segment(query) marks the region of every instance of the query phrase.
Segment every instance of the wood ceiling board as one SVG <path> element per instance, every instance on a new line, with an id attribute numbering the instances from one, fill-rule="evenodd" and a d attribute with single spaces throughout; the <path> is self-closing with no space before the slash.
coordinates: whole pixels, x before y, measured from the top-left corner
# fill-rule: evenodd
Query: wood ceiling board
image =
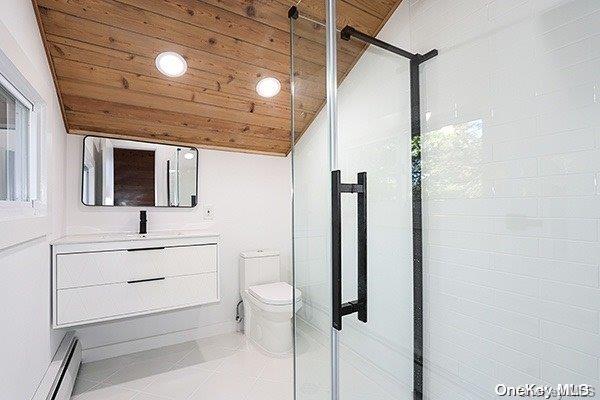
<path id="1" fill-rule="evenodd" d="M 232 12 L 256 22 L 269 25 L 285 32 L 289 35 L 290 22 L 287 16 L 288 11 L 291 6 L 295 5 L 300 1 L 272 0 L 205 0 L 204 3 L 209 3 Z M 296 33 L 299 37 L 318 43 L 323 46 L 325 45 L 325 29 L 323 24 L 315 23 L 308 25 L 304 25 L 296 28 Z M 320 21 L 325 19 L 320 16 L 311 15 L 304 7 L 304 3 L 300 2 L 301 14 Z M 355 56 L 361 54 L 362 47 L 358 42 L 353 42 L 354 44 L 349 52 Z M 338 24 L 341 30 L 345 25 L 342 24 L 348 19 L 342 18 Z M 390 0 L 375 0 L 375 3 Z M 374 0 L 365 0 L 369 2 Z"/>
<path id="2" fill-rule="evenodd" d="M 47 39 L 54 64 L 58 64 L 62 60 L 68 60 L 83 64 L 109 68 L 113 70 L 140 75 L 144 77 L 160 79 L 169 84 L 178 84 L 188 86 L 192 89 L 204 91 L 210 90 L 221 93 L 225 96 L 234 95 L 241 98 L 267 104 L 272 103 L 276 106 L 289 107 L 289 90 L 283 90 L 284 94 L 268 100 L 258 97 L 254 88 L 246 84 L 239 84 L 237 80 L 232 80 L 228 77 L 220 76 L 203 71 L 190 68 L 186 74 L 174 80 L 165 80 L 163 75 L 155 68 L 152 59 L 117 50 L 110 49 L 52 35 L 47 35 Z M 308 111 L 315 111 L 319 109 L 323 98 L 301 96 L 297 99 L 297 106 Z"/>
<path id="3" fill-rule="evenodd" d="M 59 86 L 64 94 L 73 95 L 78 95 L 83 94 L 88 98 L 134 105 L 150 108 L 158 111 L 162 110 L 167 111 L 188 113 L 246 124 L 253 124 L 257 120 L 256 116 L 248 112 L 239 112 L 211 105 L 182 101 L 176 99 L 133 91 L 125 88 L 114 88 L 109 86 L 92 84 L 59 78 Z M 260 116 L 261 125 L 282 129 L 289 127 L 289 122 L 286 118 L 266 116 Z"/>
<path id="4" fill-rule="evenodd" d="M 200 132 L 196 129 L 184 127 L 169 127 L 159 130 L 156 129 L 156 124 L 150 123 L 145 120 L 135 120 L 129 119 L 113 118 L 108 121 L 101 115 L 80 113 L 67 110 L 67 114 L 71 120 L 71 124 L 75 129 L 88 130 L 94 130 L 99 124 L 103 124 L 106 132 L 111 133 L 125 132 L 126 134 L 134 136 L 149 136 L 152 138 L 172 138 L 181 142 L 194 143 L 199 146 L 208 145 L 219 145 L 228 146 L 234 148 L 245 148 L 262 149 L 273 152 L 282 152 L 287 150 L 289 146 L 289 141 L 285 140 L 266 139 L 243 135 L 217 133 L 209 132 Z"/>
<path id="5" fill-rule="evenodd" d="M 219 78 L 233 81 L 237 80 L 247 83 L 255 83 L 263 76 L 274 76 L 289 85 L 289 79 L 288 74 L 272 71 L 245 63 L 189 48 L 173 43 L 101 24 L 46 9 L 47 11 L 41 13 L 46 33 L 124 52 L 145 57 L 154 60 L 155 56 L 164 51 L 175 51 L 181 54 L 186 58 L 189 67 L 210 73 Z M 163 79 L 170 79 L 164 76 Z"/>
<path id="6" fill-rule="evenodd" d="M 112 118 L 128 118 L 134 120 L 143 120 L 154 123 L 166 128 L 171 127 L 186 127 L 196 129 L 201 133 L 206 132 L 234 134 L 284 140 L 289 140 L 289 129 L 277 129 L 254 125 L 237 123 L 199 116 L 195 114 L 187 114 L 179 112 L 169 112 L 165 111 L 158 113 L 152 109 L 107 101 L 96 100 L 78 96 L 64 95 L 64 99 L 67 111 L 103 115 Z"/>
<path id="7" fill-rule="evenodd" d="M 360 9 L 381 19 L 385 19 L 388 15 L 391 10 L 395 10 L 396 0 L 381 0 L 377 1 L 367 0 L 345 0 L 345 4 L 346 3 Z"/>
<path id="8" fill-rule="evenodd" d="M 151 12 L 111 0 L 37 0 L 42 8 L 54 11 L 48 13 L 55 23 L 59 23 L 56 18 L 65 17 L 69 30 L 79 30 L 86 31 L 87 21 L 97 22 L 107 27 L 111 27 L 141 35 L 131 40 L 134 43 L 145 38 L 153 38 L 162 40 L 171 44 L 176 44 L 229 59 L 236 60 L 252 60 L 252 64 L 263 68 L 277 71 L 285 75 L 288 71 L 289 55 L 272 49 L 254 45 L 243 40 L 228 36 L 173 19 L 167 18 Z M 108 41 L 114 41 L 119 39 L 108 35 Z"/>
<path id="9" fill-rule="evenodd" d="M 230 150 L 287 154 L 290 148 L 289 27 L 287 12 L 293 1 L 281 0 L 110 0 L 33 0 L 42 34 L 55 79 L 67 130 L 72 133 L 95 131 L 109 135 L 145 137 L 149 140 L 183 141 L 203 147 L 222 147 Z M 309 125 L 324 103 L 325 52 L 323 27 L 315 22 L 297 26 L 295 65 L 297 76 L 296 118 L 298 135 Z M 338 0 L 339 26 L 349 23 L 373 35 L 383 23 L 382 15 L 390 8 L 386 16 L 397 7 L 398 0 Z M 172 79 L 163 76 L 154 68 L 154 59 L 161 51 L 176 51 L 186 58 L 189 68 L 184 76 Z M 339 49 L 338 73 L 344 77 L 362 53 L 363 47 L 355 41 Z M 282 93 L 272 99 L 263 99 L 255 93 L 256 82 L 266 76 L 274 76 L 282 82 Z M 301 13 L 317 19 L 323 11 L 323 0 L 302 0 Z M 93 109 L 102 103 L 102 113 Z"/>
<path id="10" fill-rule="evenodd" d="M 289 48 L 287 54 L 279 53 L 279 64 L 270 64 L 273 70 L 265 70 L 263 65 L 254 65 L 247 62 L 232 62 L 232 60 L 222 56 L 222 52 L 207 52 L 199 46 L 194 47 L 189 44 L 194 41 L 194 36 L 188 33 L 182 34 L 158 34 L 149 37 L 149 32 L 158 28 L 141 23 L 137 30 L 132 28 L 137 13 L 131 12 L 128 18 L 110 18 L 109 11 L 116 12 L 120 9 L 115 5 L 108 10 L 95 11 L 101 15 L 108 15 L 99 23 L 87 19 L 91 10 L 82 5 L 69 15 L 65 11 L 71 7 L 65 4 L 65 0 L 38 0 L 44 3 L 42 16 L 47 22 L 46 31 L 51 34 L 92 43 L 98 43 L 103 46 L 145 56 L 152 59 L 159 53 L 168 49 L 178 52 L 184 56 L 190 66 L 213 73 L 228 73 L 228 77 L 239 78 L 254 86 L 262 76 L 275 75 L 285 86 L 289 86 Z M 325 47 L 315 43 L 321 51 L 297 47 L 296 71 L 306 76 L 310 76 L 325 68 Z M 356 60 L 356 55 L 340 52 L 338 57 L 340 70 L 344 71 Z M 167 20 L 157 32 L 162 32 L 178 21 L 147 12 L 159 20 Z M 259 49 L 254 56 L 261 60 L 265 57 L 262 53 L 267 50 L 257 46 L 251 46 Z M 104 4 L 105 0 L 77 0 L 82 3 Z M 238 56 L 234 60 L 249 60 L 253 58 L 237 52 Z M 320 91 L 321 83 L 314 83 L 315 91 Z M 307 59 L 311 57 L 321 61 L 320 65 Z M 181 30 L 187 29 L 191 25 L 182 23 Z M 267 57 L 263 64 L 272 63 L 272 58 Z M 223 65 L 232 65 L 229 70 L 222 68 Z"/>
<path id="11" fill-rule="evenodd" d="M 94 42 L 103 44 L 100 47 L 126 52 L 133 56 L 141 56 L 153 61 L 148 63 L 150 68 L 154 68 L 154 59 L 155 55 L 167 49 L 171 49 L 177 51 L 187 59 L 189 67 L 199 71 L 205 76 L 217 78 L 220 85 L 232 83 L 245 88 L 256 100 L 263 100 L 256 93 L 254 88 L 259 79 L 264 76 L 275 76 L 283 83 L 284 93 L 289 95 L 289 79 L 288 75 L 268 71 L 246 64 L 224 59 L 214 60 L 207 59 L 210 54 L 200 52 L 156 39 L 148 38 L 138 34 L 92 22 L 86 22 L 76 17 L 48 10 L 42 14 L 42 19 L 48 18 L 46 26 L 49 37 L 58 37 L 82 41 L 86 43 Z M 322 102 L 323 87 L 321 82 L 311 82 L 307 80 L 304 84 L 308 87 L 303 91 L 308 97 L 312 94 L 314 98 Z M 323 71 L 325 66 L 314 66 L 313 71 Z M 301 69 L 299 73 L 310 76 L 314 74 Z M 194 72 L 190 71 L 182 77 L 173 80 L 182 80 Z M 157 70 L 156 76 L 166 79 Z"/>
<path id="12" fill-rule="evenodd" d="M 45 52 L 53 80 L 54 86 L 59 102 L 59 106 L 61 114 L 63 120 L 63 124 L 67 133 L 70 133 L 70 129 L 69 127 L 61 92 L 58 86 L 58 79 L 57 79 L 48 41 L 46 39 L 46 34 L 42 20 L 41 16 L 41 12 L 35 1 L 36 0 L 32 0 L 32 4 L 34 12 L 42 40 Z"/>
<path id="13" fill-rule="evenodd" d="M 245 99 L 257 104 L 263 104 L 289 108 L 289 90 L 285 85 L 281 95 L 269 100 L 258 97 L 254 89 L 255 83 L 241 82 L 228 76 L 217 75 L 204 71 L 190 68 L 184 76 L 175 79 L 167 80 L 156 69 L 151 58 L 121 51 L 88 44 L 71 39 L 52 35 L 47 35 L 50 51 L 57 66 L 62 59 L 100 67 L 105 66 L 111 69 L 154 78 L 175 84 L 179 83 L 198 87 L 198 90 L 206 91 L 211 90 L 224 93 Z M 296 99 L 297 106 L 301 109 L 311 112 L 317 111 L 323 103 L 325 66 L 312 75 L 307 80 L 302 80 L 297 86 L 299 94 Z M 297 76 L 305 77 L 304 72 L 296 72 Z M 340 68 L 340 73 L 344 71 Z"/>
<path id="14" fill-rule="evenodd" d="M 163 79 L 119 71 L 113 69 L 56 58 L 55 63 L 58 78 L 109 86 L 115 88 L 122 88 L 149 94 L 157 94 L 161 96 L 178 99 L 194 103 L 199 103 L 218 106 L 227 109 L 238 111 L 250 112 L 259 115 L 272 116 L 286 118 L 290 112 L 290 108 L 267 103 L 263 101 L 254 101 L 214 90 L 204 88 L 202 89 L 176 82 L 167 81 Z"/>
<path id="15" fill-rule="evenodd" d="M 215 74 L 219 76 L 231 77 L 242 80 L 255 81 L 262 74 L 269 71 L 262 68 L 250 66 L 250 65 L 197 50 L 159 39 L 149 37 L 125 30 L 89 21 L 76 17 L 59 13 L 48 9 L 42 16 L 48 34 L 74 40 L 153 59 L 161 52 L 171 50 L 176 51 L 184 56 L 188 62 L 189 67 Z M 286 75 L 278 72 L 278 77 L 286 77 Z"/>
<path id="16" fill-rule="evenodd" d="M 359 30 L 372 35 L 378 33 L 381 19 L 343 0 L 338 0 L 336 5 L 338 17 L 336 23 L 339 30 L 348 25 L 350 25 Z M 325 21 L 326 9 L 326 1 L 322 0 L 301 0 L 298 6 L 300 14 L 321 22 Z M 293 0 L 276 0 L 283 4 L 287 4 L 288 9 L 292 5 L 298 3 Z M 383 0 L 364 0 L 367 1 L 379 2 Z"/>
<path id="17" fill-rule="evenodd" d="M 124 31 L 138 34 L 142 37 L 125 36 L 121 41 L 134 44 L 147 38 L 154 38 L 188 48 L 235 60 L 249 60 L 245 63 L 262 68 L 268 68 L 286 76 L 289 71 L 289 41 L 273 43 L 267 48 L 247 42 L 247 38 L 232 30 L 228 33 L 240 35 L 241 39 L 205 29 L 167 16 L 148 11 L 146 9 L 159 8 L 160 3 L 147 2 L 144 9 L 109 0 L 38 0 L 42 7 L 49 11 L 45 13 L 55 24 L 64 25 L 65 30 L 85 29 L 87 23 L 81 20 L 94 21 Z M 306 51 L 299 52 L 298 69 L 312 71 L 322 68 L 325 64 L 325 49 L 322 45 L 300 38 L 298 46 Z M 339 53 L 339 61 L 343 66 L 352 63 L 356 54 Z M 118 42 L 123 35 L 119 36 L 112 32 L 102 40 L 112 43 Z M 56 13 L 77 18 L 67 18 L 63 21 L 58 20 Z M 93 30 L 87 34 L 94 34 Z M 93 15 L 95 19 L 90 19 Z"/>
<path id="18" fill-rule="evenodd" d="M 275 50 L 289 57 L 290 45 L 290 36 L 286 26 L 286 31 L 264 24 L 259 24 L 248 18 L 201 1 L 193 0 L 161 0 L 154 3 L 143 0 L 117 0 L 124 3 L 202 28 L 206 28 L 212 31 L 228 36 L 232 36 L 262 47 Z M 296 46 L 305 49 L 306 60 L 315 62 L 324 66 L 324 59 L 320 52 L 324 52 L 324 43 L 319 40 L 315 41 L 302 37 L 296 41 Z M 351 49 L 350 54 L 355 56 L 359 53 L 355 49 Z"/>
<path id="19" fill-rule="evenodd" d="M 256 154 L 261 154 L 281 157 L 283 154 L 279 151 L 275 152 L 253 147 L 232 147 L 220 145 L 210 145 L 206 144 L 202 145 L 183 140 L 179 140 L 173 137 L 162 138 L 158 137 L 150 137 L 145 134 L 140 136 L 136 136 L 131 134 L 126 134 L 122 132 L 116 133 L 103 132 L 99 133 L 93 130 L 79 129 L 73 129 L 68 133 L 81 136 L 99 136 L 108 138 L 123 139 L 127 140 L 144 141 L 154 143 L 159 143 L 192 147 L 196 147 L 206 149 L 233 152 Z"/>
<path id="20" fill-rule="evenodd" d="M 232 12 L 256 22 L 270 26 L 289 33 L 289 27 L 290 23 L 288 17 L 288 12 L 290 8 L 296 2 L 283 3 L 276 0 L 205 0 L 204 2 L 223 9 Z"/>

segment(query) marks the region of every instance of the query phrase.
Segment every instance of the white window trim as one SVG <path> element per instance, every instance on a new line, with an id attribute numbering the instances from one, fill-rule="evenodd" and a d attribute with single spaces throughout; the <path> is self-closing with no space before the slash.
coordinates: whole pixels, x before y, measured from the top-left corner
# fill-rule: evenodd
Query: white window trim
<path id="1" fill-rule="evenodd" d="M 48 220 L 47 212 L 48 208 L 47 195 L 47 173 L 49 157 L 44 150 L 47 146 L 49 130 L 47 124 L 47 106 L 41 95 L 25 77 L 0 48 L 0 82 L 17 98 L 27 107 L 31 107 L 29 136 L 30 150 L 29 154 L 30 178 L 29 185 L 31 201 L 0 201 L 0 232 L 11 232 L 11 235 L 1 235 L 0 242 L 0 249 L 40 237 L 48 234 Z"/>
<path id="2" fill-rule="evenodd" d="M 34 106 L 32 102 L 27 99 L 21 92 L 18 88 L 13 85 L 4 75 L 5 74 L 0 73 L 0 83 L 4 88 L 8 90 L 11 95 L 12 95 L 31 111 L 33 111 Z"/>
<path id="3" fill-rule="evenodd" d="M 40 123 L 43 116 L 39 112 L 44 109 L 43 104 L 38 104 L 37 107 L 27 98 L 22 94 L 21 90 L 14 85 L 4 76 L 3 71 L 0 71 L 0 84 L 30 111 L 29 119 L 28 144 L 28 201 L 14 201 L 0 200 L 0 220 L 13 219 L 17 219 L 20 217 L 30 217 L 38 215 L 40 210 L 37 203 L 39 198 L 39 191 L 40 185 L 38 172 L 40 167 L 41 161 L 38 150 L 40 139 L 41 128 Z M 9 217 L 8 213 L 12 214 Z"/>
<path id="4" fill-rule="evenodd" d="M 10 210 L 18 209 L 21 210 L 26 210 L 32 207 L 35 208 L 34 202 L 38 199 L 38 189 L 39 185 L 38 176 L 38 168 L 40 161 L 38 154 L 39 135 L 40 129 L 38 125 L 39 113 L 38 107 L 34 108 L 34 104 L 25 97 L 20 90 L 16 87 L 0 72 L 0 85 L 4 88 L 22 104 L 29 110 L 28 149 L 28 193 L 29 201 L 12 201 L 0 200 L 0 214 L 4 208 Z"/>

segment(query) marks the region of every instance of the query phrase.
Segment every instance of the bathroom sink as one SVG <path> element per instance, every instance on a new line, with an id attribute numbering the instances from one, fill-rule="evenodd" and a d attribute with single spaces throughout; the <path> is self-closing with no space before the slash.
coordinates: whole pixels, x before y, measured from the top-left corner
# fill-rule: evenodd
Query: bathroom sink
<path id="1" fill-rule="evenodd" d="M 111 233 L 89 234 L 68 236 L 54 241 L 53 244 L 66 243 L 80 243 L 103 242 L 111 242 L 130 241 L 145 240 L 168 239 L 173 239 L 191 237 L 200 237 L 219 236 L 216 233 L 200 230 L 189 230 L 187 231 L 157 231 L 144 234 L 132 233 Z"/>
<path id="2" fill-rule="evenodd" d="M 155 238 L 159 238 L 176 237 L 183 236 L 183 233 L 179 231 L 175 232 L 155 232 L 143 234 L 133 233 L 128 234 L 124 234 L 123 237 L 127 239 L 143 239 L 147 238 L 150 239 Z"/>
<path id="3" fill-rule="evenodd" d="M 153 232 L 144 234 L 134 233 L 124 233 L 122 234 L 118 233 L 104 234 L 101 236 L 102 240 L 112 241 L 133 240 L 153 239 L 157 239 L 164 238 L 164 239 L 181 237 L 183 236 L 187 236 L 190 232 L 174 231 L 160 231 L 158 232 Z"/>

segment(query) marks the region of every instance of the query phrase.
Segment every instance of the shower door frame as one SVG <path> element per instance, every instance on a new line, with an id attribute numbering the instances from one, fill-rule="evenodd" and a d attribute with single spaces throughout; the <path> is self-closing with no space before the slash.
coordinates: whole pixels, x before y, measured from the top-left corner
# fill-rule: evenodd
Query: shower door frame
<path id="1" fill-rule="evenodd" d="M 340 31 L 340 39 L 349 41 L 353 38 L 396 54 L 408 59 L 410 65 L 411 147 L 412 215 L 413 271 L 413 400 L 423 400 L 423 352 L 423 265 L 421 159 L 421 113 L 420 90 L 420 65 L 438 55 L 438 49 L 433 49 L 423 54 L 409 52 L 359 31 L 348 25 Z M 336 0 L 326 0 L 326 102 L 328 134 L 330 153 L 330 168 L 333 173 L 338 171 L 338 131 L 337 78 L 337 22 Z M 339 344 L 338 331 L 341 331 L 341 325 L 336 317 L 340 310 L 332 309 L 331 342 L 331 400 L 344 400 L 339 398 Z M 291 79 L 292 89 L 291 93 L 292 123 L 291 127 L 292 149 L 295 144 L 294 97 L 294 68 L 293 51 L 291 48 Z M 292 6 L 287 14 L 290 21 L 290 46 L 294 47 L 294 37 L 293 20 L 299 19 L 299 12 L 296 6 Z M 334 256 L 332 258 L 332 277 L 340 272 L 335 270 Z M 341 286 L 332 290 L 332 297 L 341 291 Z M 296 376 L 296 366 L 294 362 L 294 376 Z M 292 169 L 295 163 L 292 156 Z M 332 233 L 335 228 L 332 220 Z M 292 253 L 295 246 L 292 242 Z M 337 303 L 334 297 L 331 302 Z M 336 244 L 332 243 L 332 251 Z M 332 286 L 336 286 L 333 279 Z M 292 208 L 294 203 L 292 195 Z"/>
<path id="2" fill-rule="evenodd" d="M 431 50 L 424 54 L 412 53 L 359 31 L 348 25 L 340 33 L 342 40 L 350 41 L 353 37 L 367 44 L 375 46 L 408 59 L 410 63 L 410 93 L 411 115 L 411 145 L 417 145 L 417 151 L 411 150 L 412 206 L 412 220 L 413 232 L 412 236 L 413 248 L 413 351 L 414 355 L 413 360 L 414 364 L 413 375 L 413 399 L 421 400 L 423 392 L 423 262 L 421 176 L 421 115 L 420 92 L 420 65 L 438 55 L 438 49 Z M 335 0 L 328 0 L 328 2 L 335 2 Z M 339 398 L 334 396 L 334 400 Z"/>

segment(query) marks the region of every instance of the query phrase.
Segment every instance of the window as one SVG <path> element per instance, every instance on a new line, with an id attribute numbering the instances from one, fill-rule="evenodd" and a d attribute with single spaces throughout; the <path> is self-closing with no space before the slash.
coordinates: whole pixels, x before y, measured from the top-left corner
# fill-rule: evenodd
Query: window
<path id="1" fill-rule="evenodd" d="M 35 133 L 35 121 L 36 115 L 33 110 L 33 104 L 28 100 L 6 79 L 0 74 L 0 202 L 31 202 L 37 198 L 37 164 L 36 149 L 37 137 Z"/>

